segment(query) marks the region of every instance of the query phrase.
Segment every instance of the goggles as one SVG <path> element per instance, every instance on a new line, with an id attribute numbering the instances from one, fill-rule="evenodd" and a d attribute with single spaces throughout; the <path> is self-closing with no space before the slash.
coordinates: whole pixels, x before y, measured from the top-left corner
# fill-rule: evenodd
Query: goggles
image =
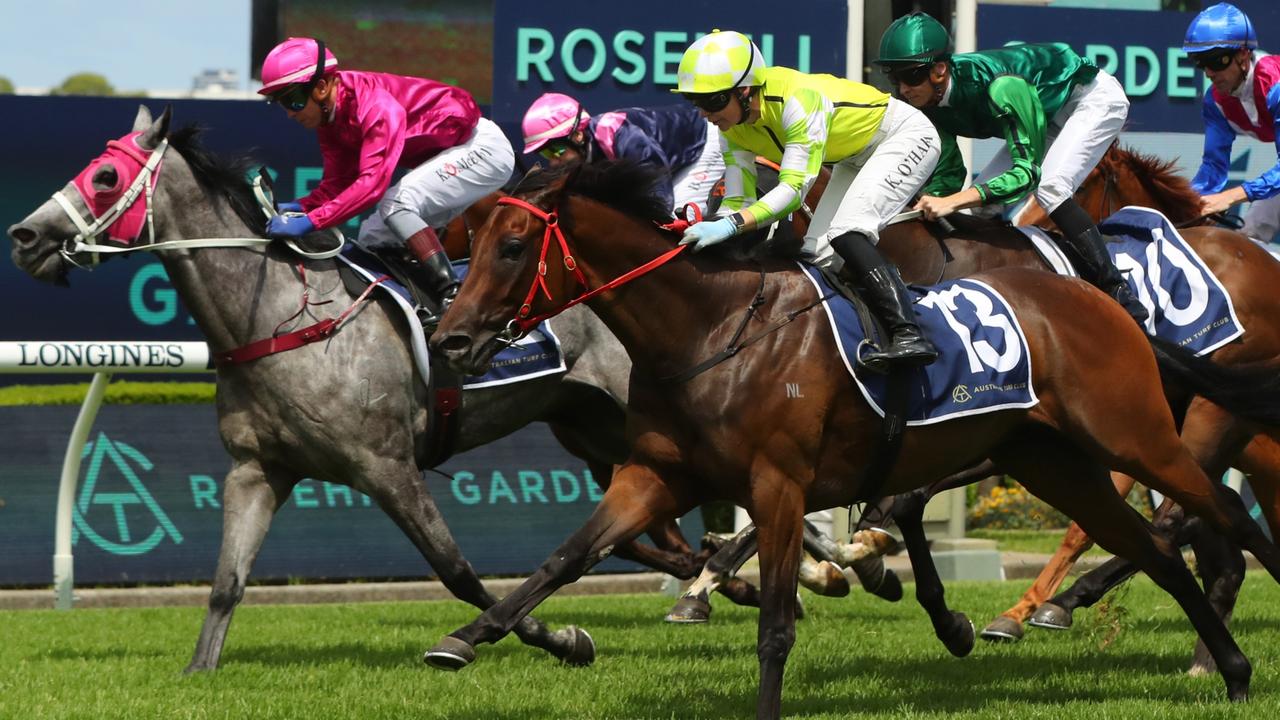
<path id="1" fill-rule="evenodd" d="M 886 68 L 885 72 L 889 81 L 896 87 L 902 85 L 910 87 L 917 87 L 929 79 L 932 69 L 932 64 L 922 64 L 908 67 Z"/>
<path id="2" fill-rule="evenodd" d="M 729 89 L 712 93 L 703 94 L 689 93 L 683 93 L 684 97 L 698 108 L 710 113 L 719 112 L 729 105 L 733 97 L 733 89 Z"/>
<path id="3" fill-rule="evenodd" d="M 1236 51 L 1231 49 L 1225 49 L 1194 54 L 1192 58 L 1195 65 L 1202 70 L 1218 72 L 1222 71 L 1231 65 L 1234 59 Z"/>
<path id="4" fill-rule="evenodd" d="M 539 155 L 548 160 L 556 160 L 563 156 L 571 147 L 565 143 L 549 143 L 538 150 Z"/>

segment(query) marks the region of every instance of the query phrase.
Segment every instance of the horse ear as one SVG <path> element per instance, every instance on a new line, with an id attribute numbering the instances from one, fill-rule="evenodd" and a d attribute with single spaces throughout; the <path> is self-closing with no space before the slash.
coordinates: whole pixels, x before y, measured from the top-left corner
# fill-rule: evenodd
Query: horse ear
<path id="1" fill-rule="evenodd" d="M 567 167 L 559 176 L 550 181 L 537 197 L 536 204 L 548 209 L 556 208 L 560 203 L 568 187 L 572 187 L 577 180 L 584 164 L 580 162 L 575 162 Z"/>
<path id="2" fill-rule="evenodd" d="M 132 132 L 142 132 L 151 126 L 153 119 L 149 108 L 145 105 L 140 104 L 133 125 Z"/>
<path id="3" fill-rule="evenodd" d="M 144 129 L 140 130 L 142 134 L 137 138 L 138 146 L 150 150 L 155 148 L 163 138 L 167 136 L 172 113 L 172 106 L 166 106 L 165 110 L 158 119 L 151 123 Z M 139 112 L 140 119 L 145 111 L 149 118 L 150 113 L 144 107 Z M 139 130 L 135 125 L 135 132 Z"/>

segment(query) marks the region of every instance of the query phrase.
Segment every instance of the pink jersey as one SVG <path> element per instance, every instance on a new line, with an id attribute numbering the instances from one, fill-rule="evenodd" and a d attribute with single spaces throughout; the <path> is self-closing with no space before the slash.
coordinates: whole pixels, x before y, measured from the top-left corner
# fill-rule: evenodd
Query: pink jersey
<path id="1" fill-rule="evenodd" d="M 468 140 L 481 116 L 473 97 L 465 90 L 431 80 L 373 72 L 339 71 L 332 119 L 317 130 L 323 158 L 323 176 L 319 185 L 299 202 L 318 229 L 340 224 L 371 207 L 389 189 L 396 167 L 416 167 L 442 151 Z"/>

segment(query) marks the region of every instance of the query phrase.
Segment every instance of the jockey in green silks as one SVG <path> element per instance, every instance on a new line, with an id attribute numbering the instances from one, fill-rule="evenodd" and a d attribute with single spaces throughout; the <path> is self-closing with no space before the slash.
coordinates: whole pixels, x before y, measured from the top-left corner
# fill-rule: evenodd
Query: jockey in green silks
<path id="1" fill-rule="evenodd" d="M 1082 276 L 1118 301 L 1141 324 L 1148 313 L 1113 264 L 1095 223 L 1074 199 L 1074 193 L 1122 131 L 1130 104 L 1118 80 L 1062 44 L 1023 44 L 974 53 L 951 54 L 952 40 L 944 27 L 927 14 L 916 12 L 896 20 L 883 34 L 876 63 L 887 72 L 897 95 L 923 111 L 937 127 L 944 146 L 937 170 L 916 206 L 929 219 L 944 217 L 960 209 L 988 205 L 1007 205 L 1014 225 L 1023 220 L 1031 197 L 1047 212 L 1082 261 Z M 963 190 L 966 171 L 955 137 L 1003 138 L 1007 144 L 978 176 L 973 186 Z"/>
<path id="2" fill-rule="evenodd" d="M 701 249 L 758 226 L 764 227 L 798 209 L 825 163 L 834 163 L 831 177 L 804 239 L 803 260 L 837 270 L 842 261 L 863 299 L 886 327 L 892 339 L 884 348 L 862 353 L 859 363 L 873 371 L 887 371 L 893 365 L 925 365 L 936 359 L 938 353 L 916 324 L 911 298 L 896 269 L 874 248 L 881 230 L 925 185 L 939 159 L 939 135 L 927 118 L 912 107 L 871 86 L 828 75 L 803 73 L 784 67 L 766 67 L 759 49 L 743 33 L 715 31 L 695 41 L 685 52 L 678 67 L 676 91 L 694 104 L 721 132 L 720 141 L 725 163 L 725 195 L 719 217 L 690 226 L 682 241 Z M 757 200 L 755 158 L 757 154 L 780 164 L 779 184 Z"/>

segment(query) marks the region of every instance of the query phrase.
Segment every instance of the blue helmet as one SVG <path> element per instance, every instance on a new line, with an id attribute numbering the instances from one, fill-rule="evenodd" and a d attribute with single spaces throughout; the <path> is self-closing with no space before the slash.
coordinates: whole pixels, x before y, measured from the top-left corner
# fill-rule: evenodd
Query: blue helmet
<path id="1" fill-rule="evenodd" d="M 1243 11 L 1233 5 L 1223 2 L 1209 7 L 1198 14 L 1188 27 L 1184 41 L 1183 52 L 1196 53 L 1218 48 L 1234 49 L 1243 48 L 1254 49 L 1258 47 L 1257 39 L 1252 23 Z"/>

